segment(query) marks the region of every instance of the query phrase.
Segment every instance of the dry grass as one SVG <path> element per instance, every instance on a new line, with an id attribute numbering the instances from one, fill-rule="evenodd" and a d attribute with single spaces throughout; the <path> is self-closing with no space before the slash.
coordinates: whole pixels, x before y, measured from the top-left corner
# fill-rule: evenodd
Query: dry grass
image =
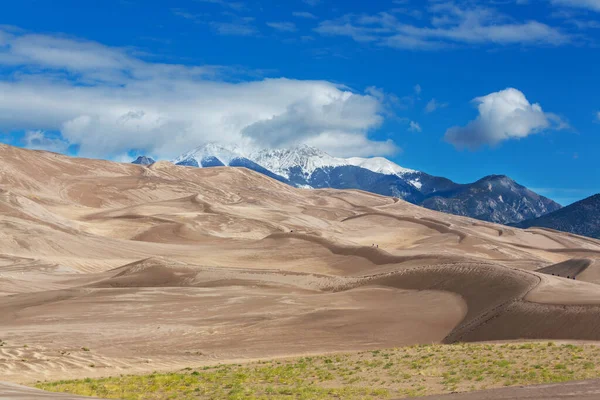
<path id="1" fill-rule="evenodd" d="M 38 383 L 36 387 L 47 390 L 108 398 L 137 399 L 326 399 L 334 398 L 353 399 L 378 399 L 477 390 L 495 387 L 567 381 L 600 377 L 600 347 L 589 345 L 556 344 L 550 343 L 428 345 L 376 351 L 260 362 L 243 365 L 221 365 L 197 369 L 187 368 L 176 373 L 112 377 L 107 378 Z"/>

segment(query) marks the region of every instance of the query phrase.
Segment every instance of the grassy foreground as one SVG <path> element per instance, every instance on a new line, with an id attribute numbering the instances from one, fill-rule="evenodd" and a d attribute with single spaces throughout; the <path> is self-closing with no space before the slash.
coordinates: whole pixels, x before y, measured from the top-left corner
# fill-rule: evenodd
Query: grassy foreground
<path id="1" fill-rule="evenodd" d="M 381 399 L 475 390 L 505 386 L 568 381 L 600 377 L 600 347 L 591 345 L 558 345 L 550 343 L 425 345 L 404 348 L 345 354 L 258 362 L 244 365 L 222 365 L 196 369 L 190 368 L 174 373 L 155 373 L 143 376 L 128 376 L 38 383 L 36 387 L 51 391 L 118 399 L 329 399 L 333 398 L 354 399 Z"/>

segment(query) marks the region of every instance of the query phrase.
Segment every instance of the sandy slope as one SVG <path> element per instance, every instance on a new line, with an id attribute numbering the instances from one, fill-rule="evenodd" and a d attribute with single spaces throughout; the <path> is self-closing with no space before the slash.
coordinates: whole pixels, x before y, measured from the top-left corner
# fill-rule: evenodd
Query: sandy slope
<path id="1" fill-rule="evenodd" d="M 149 167 L 73 158 L 0 145 L 0 340 L 0 376 L 5 380 L 28 382 L 37 379 L 107 375 L 172 369 L 215 362 L 397 346 L 418 343 L 518 339 L 600 339 L 600 301 L 600 241 L 541 229 L 522 230 L 430 211 L 399 200 L 357 191 L 295 189 L 245 169 L 226 168 L 194 169 L 159 162 Z"/>
<path id="2" fill-rule="evenodd" d="M 0 399 L 13 400 L 31 400 L 46 399 L 69 400 L 89 400 L 95 398 L 89 397 L 84 397 L 72 395 L 47 392 L 24 386 L 6 382 L 0 382 Z"/>
<path id="3" fill-rule="evenodd" d="M 599 398 L 600 394 L 600 380 L 589 380 L 585 381 L 571 382 L 556 384 L 537 385 L 521 387 L 512 387 L 474 392 L 424 397 L 423 400 L 511 400 L 515 399 L 530 400 L 559 400 L 563 399 L 582 400 L 595 400 Z"/>

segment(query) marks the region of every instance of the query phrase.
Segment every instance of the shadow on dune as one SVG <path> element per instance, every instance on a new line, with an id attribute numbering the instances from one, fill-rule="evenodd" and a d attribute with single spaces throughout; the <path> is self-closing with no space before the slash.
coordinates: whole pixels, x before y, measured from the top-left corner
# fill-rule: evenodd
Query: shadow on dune
<path id="1" fill-rule="evenodd" d="M 543 304 L 524 300 L 528 293 L 543 283 L 539 275 L 535 273 L 506 267 L 492 263 L 475 263 L 457 259 L 443 264 L 405 268 L 382 274 L 363 275 L 352 278 L 343 278 L 318 284 L 319 280 L 326 281 L 332 277 L 295 273 L 295 278 L 310 276 L 315 282 L 314 287 L 316 296 L 320 292 L 338 292 L 361 287 L 386 287 L 406 290 L 451 292 L 460 295 L 466 302 L 467 312 L 463 320 L 444 338 L 444 342 L 532 339 L 555 339 L 600 340 L 600 304 L 571 305 L 563 304 Z M 197 287 L 248 286 L 288 287 L 294 285 L 294 280 L 281 281 L 280 277 L 291 275 L 287 272 L 269 271 L 237 271 L 223 276 L 217 272 L 214 276 L 199 278 L 200 270 L 183 264 L 152 258 L 124 266 L 110 271 L 110 276 L 89 286 L 97 288 L 112 287 L 172 287 L 193 286 Z M 305 240 L 325 246 L 337 254 L 364 257 L 377 265 L 390 264 L 399 264 L 408 259 L 423 258 L 394 256 L 376 248 L 344 246 L 332 243 L 324 238 L 295 233 L 269 235 L 267 239 L 291 238 Z M 570 264 L 582 266 L 583 262 L 575 260 Z"/>
<path id="2" fill-rule="evenodd" d="M 581 259 L 575 258 L 566 261 L 541 268 L 535 271 L 546 274 L 574 279 L 583 272 L 592 264 L 592 260 L 588 259 Z"/>

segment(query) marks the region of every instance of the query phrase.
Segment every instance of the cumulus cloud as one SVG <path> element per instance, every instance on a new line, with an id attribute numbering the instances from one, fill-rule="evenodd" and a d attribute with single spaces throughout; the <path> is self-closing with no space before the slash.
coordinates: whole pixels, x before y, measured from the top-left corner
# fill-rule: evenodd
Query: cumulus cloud
<path id="1" fill-rule="evenodd" d="M 390 156 L 402 151 L 392 140 L 388 140 L 379 142 L 370 141 L 363 136 L 344 133 L 342 132 L 326 132 L 306 141 L 306 144 L 325 150 L 329 153 L 342 157 L 350 157 L 354 156 L 363 157 L 367 157 L 376 154 L 383 156 Z"/>
<path id="2" fill-rule="evenodd" d="M 414 132 L 422 132 L 422 129 L 419 123 L 414 121 L 410 121 L 409 126 L 409 131 Z"/>
<path id="3" fill-rule="evenodd" d="M 506 140 L 523 138 L 547 129 L 561 129 L 567 126 L 559 117 L 554 114 L 544 112 L 538 103 L 530 104 L 522 92 L 512 87 L 501 91 L 492 93 L 482 97 L 477 97 L 473 101 L 477 106 L 479 114 L 477 118 L 463 127 L 453 127 L 447 130 L 444 139 L 458 148 L 467 148 L 473 150 L 485 145 L 494 145 Z"/>
<path id="4" fill-rule="evenodd" d="M 272 145 L 278 147 L 304 139 L 313 138 L 325 133 L 346 132 L 360 132 L 379 125 L 382 121 L 382 117 L 378 113 L 380 105 L 373 97 L 356 95 L 352 93 L 334 90 L 325 94 L 326 88 L 322 95 L 302 99 L 287 106 L 285 110 L 277 115 L 267 119 L 260 120 L 244 128 L 242 134 L 253 139 L 257 143 L 264 146 Z"/>
<path id="5" fill-rule="evenodd" d="M 369 140 L 369 133 L 383 122 L 384 107 L 380 99 L 368 93 L 358 93 L 338 84 L 325 81 L 305 81 L 281 78 L 231 82 L 220 78 L 223 72 L 220 67 L 151 63 L 135 57 L 125 49 L 113 48 L 94 42 L 55 36 L 0 31 L 5 45 L 0 48 L 0 64 L 19 70 L 19 74 L 10 79 L 0 78 L 0 131 L 30 130 L 28 145 L 62 150 L 69 146 L 77 146 L 80 155 L 96 157 L 118 157 L 132 149 L 170 159 L 204 142 L 213 141 L 271 147 L 307 142 L 320 143 L 332 154 L 379 155 L 392 153 L 397 149 L 391 141 L 379 142 Z M 61 132 L 58 137 L 48 137 L 47 131 Z"/>

